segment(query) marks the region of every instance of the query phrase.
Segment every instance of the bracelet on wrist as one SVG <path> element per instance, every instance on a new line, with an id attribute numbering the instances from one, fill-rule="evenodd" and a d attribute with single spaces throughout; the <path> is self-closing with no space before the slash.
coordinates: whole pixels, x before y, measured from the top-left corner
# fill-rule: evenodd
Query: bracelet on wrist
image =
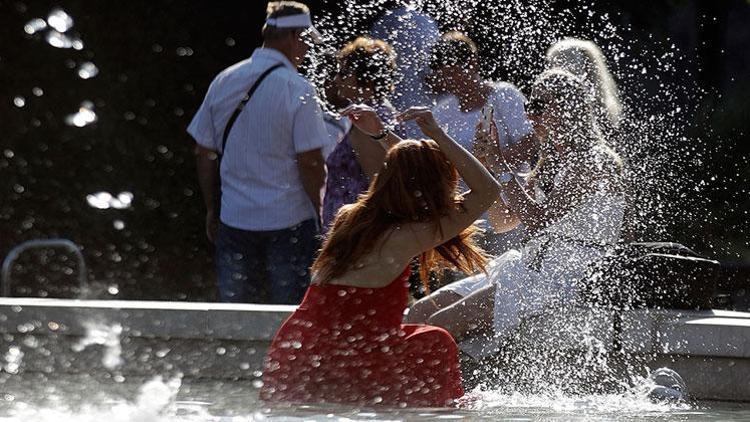
<path id="1" fill-rule="evenodd" d="M 370 135 L 370 137 L 374 140 L 381 140 L 387 136 L 389 131 L 387 128 L 385 128 L 379 133 L 374 135 Z"/>

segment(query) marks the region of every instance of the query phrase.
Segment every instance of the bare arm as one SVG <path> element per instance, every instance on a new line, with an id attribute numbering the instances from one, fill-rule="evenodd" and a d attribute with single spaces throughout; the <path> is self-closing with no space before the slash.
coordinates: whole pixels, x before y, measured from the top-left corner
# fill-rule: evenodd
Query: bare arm
<path id="1" fill-rule="evenodd" d="M 464 195 L 461 209 L 449 209 L 446 216 L 439 221 L 442 233 L 431 230 L 415 230 L 418 242 L 421 246 L 420 251 L 429 250 L 455 236 L 468 227 L 490 207 L 498 197 L 499 191 L 499 185 L 490 173 L 471 153 L 467 151 L 446 134 L 435 121 L 430 110 L 424 107 L 413 107 L 397 117 L 402 121 L 415 120 L 424 134 L 434 140 L 448 159 L 457 169 L 460 175 L 471 191 Z"/>
<path id="2" fill-rule="evenodd" d="M 441 230 L 434 230 L 434 224 L 411 223 L 408 233 L 415 237 L 402 243 L 394 238 L 405 251 L 412 256 L 433 248 L 458 234 L 469 226 L 487 210 L 498 197 L 499 186 L 487 169 L 472 155 L 445 133 L 435 121 L 430 110 L 425 107 L 413 107 L 396 117 L 401 121 L 415 120 L 425 135 L 433 139 L 456 169 L 471 190 L 464 196 L 461 209 L 445 210 L 446 215 L 438 222 Z M 371 108 L 365 106 L 357 105 L 349 107 L 341 113 L 350 117 L 354 125 L 366 133 L 375 133 L 385 127 Z M 400 140 L 397 136 L 389 133 L 393 140 Z"/>
<path id="3" fill-rule="evenodd" d="M 487 214 L 488 220 L 492 226 L 493 230 L 497 233 L 504 233 L 514 229 L 519 225 L 521 221 L 518 216 L 509 209 L 503 200 L 499 199 L 489 208 Z"/>
<path id="4" fill-rule="evenodd" d="M 617 173 L 614 163 L 605 164 L 605 169 L 598 169 L 590 156 L 581 156 L 575 157 L 571 155 L 565 157 L 567 170 L 561 175 L 560 179 L 546 195 L 546 199 L 543 203 L 539 203 L 532 198 L 524 187 L 515 178 L 503 188 L 508 201 L 509 208 L 515 212 L 529 229 L 534 230 L 539 229 L 560 218 L 580 204 L 585 196 L 600 190 L 602 185 L 611 186 Z"/>
<path id="5" fill-rule="evenodd" d="M 538 141 L 534 133 L 532 133 L 523 137 L 518 143 L 507 146 L 504 150 L 500 149 L 500 153 L 504 155 L 505 159 L 513 166 L 517 166 L 523 163 L 530 163 L 533 159 L 538 149 Z"/>
<path id="6" fill-rule="evenodd" d="M 324 161 L 321 148 L 297 154 L 297 164 L 300 175 L 301 182 L 315 209 L 317 214 L 320 214 L 321 196 L 321 190 L 324 186 L 326 174 L 325 170 Z"/>
<path id="7" fill-rule="evenodd" d="M 200 187 L 206 209 L 206 235 L 210 242 L 214 242 L 219 218 L 220 184 L 218 169 L 218 156 L 216 152 L 196 144 L 195 150 L 196 158 L 196 164 L 199 186 Z"/>
<path id="8" fill-rule="evenodd" d="M 352 122 L 353 126 L 349 136 L 350 142 L 357 155 L 357 159 L 365 174 L 370 180 L 381 168 L 388 150 L 402 140 L 402 139 L 391 131 L 387 131 L 385 125 L 378 116 L 375 110 L 371 107 L 359 104 L 349 106 L 340 112 L 342 116 L 348 116 Z M 386 136 L 378 140 L 372 138 L 384 131 L 386 131 Z"/>
<path id="9" fill-rule="evenodd" d="M 366 176 L 371 180 L 377 172 L 379 172 L 384 162 L 387 151 L 382 144 L 372 139 L 371 136 L 354 127 L 349 134 L 349 141 L 357 156 L 357 160 Z"/>
<path id="10" fill-rule="evenodd" d="M 527 188 L 515 177 L 501 188 L 507 201 L 505 209 L 491 208 L 490 212 L 494 212 L 494 217 L 501 217 L 504 212 L 510 212 L 511 216 L 518 219 L 531 229 L 543 226 L 547 219 L 547 205 L 550 201 L 543 204 L 538 203 L 531 195 Z M 507 150 L 505 154 L 500 147 L 497 127 L 493 121 L 489 135 L 478 130 L 474 145 L 475 152 L 489 169 L 497 174 L 508 173 L 515 173 L 506 159 Z M 504 218 L 494 218 L 501 226 L 505 224 Z M 493 223 L 493 217 L 491 213 L 490 218 Z"/>

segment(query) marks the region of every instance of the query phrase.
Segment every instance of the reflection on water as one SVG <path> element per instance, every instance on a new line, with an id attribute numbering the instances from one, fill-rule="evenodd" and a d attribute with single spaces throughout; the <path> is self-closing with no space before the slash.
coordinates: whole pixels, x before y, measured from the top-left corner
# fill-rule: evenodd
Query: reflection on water
<path id="1" fill-rule="evenodd" d="M 101 379 L 86 375 L 59 375 L 49 379 L 41 374 L 21 377 L 15 376 L 0 380 L 4 390 L 13 392 L 0 401 L 0 421 L 77 422 L 110 421 L 115 422 L 228 421 L 237 422 L 266 420 L 275 421 L 330 421 L 334 420 L 357 421 L 513 420 L 518 421 L 550 420 L 563 421 L 608 421 L 617 420 L 702 421 L 709 420 L 734 421 L 747 420 L 750 413 L 729 404 L 708 404 L 692 407 L 656 404 L 640 399 L 602 395 L 574 399 L 552 398 L 541 395 L 495 397 L 496 402 L 486 402 L 481 410 L 473 405 L 462 409 L 408 409 L 362 408 L 333 405 L 278 406 L 270 408 L 258 401 L 256 390 L 249 382 L 227 382 L 171 377 Z"/>

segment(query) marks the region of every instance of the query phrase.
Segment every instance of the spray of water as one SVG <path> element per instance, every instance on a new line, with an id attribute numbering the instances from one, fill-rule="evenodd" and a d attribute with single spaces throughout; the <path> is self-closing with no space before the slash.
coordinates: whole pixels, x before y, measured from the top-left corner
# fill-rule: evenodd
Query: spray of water
<path id="1" fill-rule="evenodd" d="M 480 45 L 482 74 L 514 83 L 528 95 L 531 81 L 546 67 L 545 54 L 550 46 L 567 37 L 590 39 L 600 47 L 619 87 L 624 116 L 617 130 L 605 132 L 606 140 L 626 161 L 631 212 L 626 221 L 626 232 L 636 240 L 671 240 L 676 229 L 706 213 L 698 195 L 706 188 L 706 182 L 692 180 L 695 169 L 704 165 L 710 154 L 703 140 L 690 136 L 687 130 L 705 91 L 677 75 L 684 58 L 671 40 L 640 39 L 629 26 L 616 24 L 617 17 L 598 12 L 593 3 L 579 2 L 573 9 L 557 10 L 552 2 L 544 0 L 530 2 L 517 0 L 488 3 L 475 0 L 426 1 L 345 0 L 341 2 L 328 2 L 322 9 L 328 12 L 316 17 L 316 24 L 328 42 L 314 52 L 307 70 L 308 77 L 321 88 L 336 68 L 330 57 L 332 52 L 354 37 L 368 33 L 372 24 L 390 8 L 400 5 L 411 11 L 432 16 L 442 31 L 455 30 L 467 32 Z M 602 332 L 589 326 L 572 326 L 556 317 L 560 304 L 550 309 L 545 328 L 526 328 L 523 336 L 511 339 L 494 364 L 482 367 L 479 371 L 494 373 L 483 387 L 504 400 L 515 395 L 555 398 L 632 391 L 643 373 L 642 367 L 633 367 L 623 352 L 613 346 L 611 338 L 602 338 Z M 554 346 L 547 339 L 560 336 L 572 337 L 576 346 L 566 351 Z M 594 311 L 591 321 L 609 317 L 611 310 Z M 484 396 L 490 403 L 497 400 L 489 396 Z"/>
<path id="2" fill-rule="evenodd" d="M 192 414 L 186 414 L 178 415 L 175 409 L 175 399 L 180 389 L 181 383 L 181 377 L 176 377 L 165 381 L 158 375 L 140 386 L 137 395 L 133 401 L 124 401 L 115 398 L 116 404 L 109 406 L 98 406 L 88 404 L 79 409 L 66 409 L 64 403 L 54 407 L 38 407 L 26 406 L 22 403 L 17 403 L 3 420 L 14 421 L 24 421 L 33 420 L 42 422 L 63 421 L 91 422 L 105 420 L 115 422 L 166 422 L 182 420 L 207 421 L 214 420 L 204 409 L 197 413 L 194 408 Z"/>
<path id="3" fill-rule="evenodd" d="M 92 345 L 100 345 L 104 347 L 101 364 L 108 370 L 113 370 L 119 367 L 123 363 L 122 354 L 122 349 L 120 341 L 120 336 L 122 332 L 122 326 L 119 324 L 109 325 L 96 322 L 88 321 L 83 323 L 86 330 L 86 335 L 77 343 L 71 349 L 76 352 L 81 352 L 88 347 Z"/>

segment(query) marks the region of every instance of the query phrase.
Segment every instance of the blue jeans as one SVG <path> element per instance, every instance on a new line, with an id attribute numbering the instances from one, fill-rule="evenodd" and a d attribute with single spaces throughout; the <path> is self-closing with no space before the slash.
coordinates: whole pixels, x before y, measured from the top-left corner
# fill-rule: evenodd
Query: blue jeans
<path id="1" fill-rule="evenodd" d="M 219 225 L 216 244 L 216 261 L 219 296 L 221 302 L 251 303 L 300 304 L 310 282 L 310 267 L 319 244 L 317 223 L 311 219 L 287 229 L 271 231 L 247 231 L 233 228 L 223 224 Z"/>

